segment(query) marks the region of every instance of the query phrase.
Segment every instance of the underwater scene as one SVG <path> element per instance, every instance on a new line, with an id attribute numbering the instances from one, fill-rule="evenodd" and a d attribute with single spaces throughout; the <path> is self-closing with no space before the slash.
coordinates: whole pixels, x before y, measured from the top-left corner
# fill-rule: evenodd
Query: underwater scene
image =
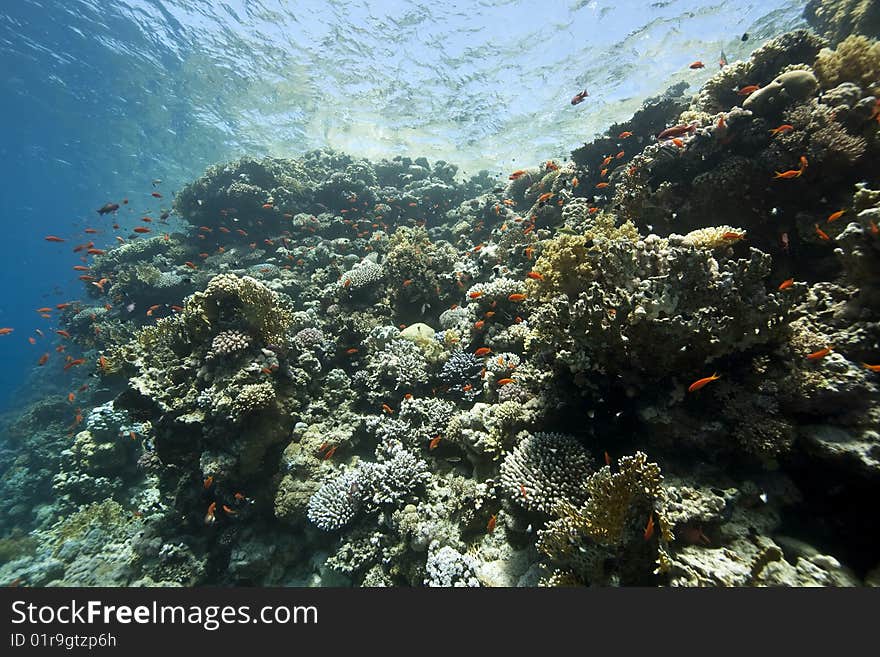
<path id="1" fill-rule="evenodd" d="M 880 577 L 880 4 L 874 0 L 662 1 L 329 2 L 144 0 L 9 0 L 0 7 L 3 118 L 0 205 L 7 247 L 0 325 L 0 583 L 9 586 L 663 587 L 878 586 Z"/>

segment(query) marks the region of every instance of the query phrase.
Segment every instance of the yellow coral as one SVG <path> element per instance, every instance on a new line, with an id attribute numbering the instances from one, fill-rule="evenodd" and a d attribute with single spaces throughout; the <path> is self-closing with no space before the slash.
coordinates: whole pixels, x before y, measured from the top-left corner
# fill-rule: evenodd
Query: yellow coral
<path id="1" fill-rule="evenodd" d="M 682 241 L 683 244 L 700 248 L 704 248 L 713 249 L 731 245 L 743 239 L 746 235 L 746 230 L 739 229 L 726 225 L 715 227 L 708 227 L 695 230 L 685 235 Z"/>
<path id="2" fill-rule="evenodd" d="M 861 35 L 851 35 L 839 44 L 835 51 L 825 47 L 819 52 L 814 65 L 815 72 L 823 88 L 830 89 L 844 82 L 853 82 L 869 93 L 880 93 L 880 42 Z"/>
<path id="3" fill-rule="evenodd" d="M 591 275 L 592 267 L 588 257 L 588 252 L 595 247 L 594 241 L 599 239 L 636 241 L 639 236 L 636 227 L 628 221 L 618 227 L 615 222 L 615 215 L 608 213 L 601 213 L 594 220 L 591 227 L 586 230 L 583 235 L 573 235 L 562 233 L 545 244 L 534 268 L 542 276 L 541 280 L 527 280 L 526 285 L 526 293 L 531 298 L 545 302 L 560 294 L 575 298 L 584 288 Z"/>

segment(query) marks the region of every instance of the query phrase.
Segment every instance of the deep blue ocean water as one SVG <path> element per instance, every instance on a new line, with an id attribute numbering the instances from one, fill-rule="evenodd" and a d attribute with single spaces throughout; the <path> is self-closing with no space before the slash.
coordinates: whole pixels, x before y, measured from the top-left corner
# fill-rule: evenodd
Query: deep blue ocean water
<path id="1" fill-rule="evenodd" d="M 86 241 L 85 227 L 99 228 L 96 247 L 114 239 L 94 210 L 108 201 L 129 200 L 119 218 L 123 222 L 170 205 L 173 192 L 213 163 L 246 155 L 297 155 L 312 148 L 333 147 L 376 159 L 401 154 L 453 161 L 469 173 L 485 168 L 491 171 L 563 155 L 615 121 L 625 119 L 646 98 L 683 79 L 697 86 L 715 71 L 722 50 L 730 61 L 744 56 L 771 37 L 801 24 L 802 2 L 779 0 L 748 2 L 668 1 L 649 4 L 630 0 L 533 3 L 527 0 L 471 2 L 285 2 L 153 0 L 123 2 L 115 0 L 5 0 L 0 7 L 0 207 L 5 255 L 0 262 L 3 291 L 0 325 L 15 331 L 0 338 L 0 408 L 10 408 L 36 395 L 65 394 L 58 367 L 36 367 L 40 354 L 54 350 L 56 321 L 41 318 L 34 309 L 78 299 L 84 290 L 72 267 L 79 262 L 71 247 Z M 586 86 L 589 101 L 572 108 L 568 99 Z M 706 70 L 692 71 L 686 66 L 696 58 L 707 62 Z M 50 233 L 67 239 L 63 244 L 44 241 Z M 149 196 L 157 188 L 165 196 L 161 201 Z"/>

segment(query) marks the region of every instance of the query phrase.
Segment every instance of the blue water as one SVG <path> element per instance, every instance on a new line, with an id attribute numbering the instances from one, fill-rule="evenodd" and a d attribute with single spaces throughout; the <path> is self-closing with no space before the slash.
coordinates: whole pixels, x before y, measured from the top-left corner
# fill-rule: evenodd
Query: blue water
<path id="1" fill-rule="evenodd" d="M 373 158 L 404 154 L 453 161 L 469 174 L 483 168 L 498 172 L 514 163 L 530 164 L 566 153 L 616 121 L 625 119 L 646 98 L 683 79 L 697 86 L 714 72 L 722 49 L 730 62 L 747 54 L 772 36 L 801 25 L 802 2 L 778 0 L 748 2 L 668 1 L 649 4 L 632 0 L 562 2 L 521 0 L 470 2 L 328 2 L 37 0 L 5 0 L 0 7 L 0 208 L 6 249 L 0 267 L 3 285 L 0 326 L 16 329 L 0 338 L 0 408 L 13 407 L 28 397 L 55 391 L 56 370 L 35 367 L 40 354 L 53 348 L 54 321 L 41 318 L 34 309 L 80 298 L 84 289 L 71 268 L 79 262 L 71 247 L 85 241 L 82 229 L 107 225 L 94 211 L 106 202 L 128 198 L 120 223 L 169 205 L 174 190 L 200 174 L 208 165 L 243 155 L 296 155 L 313 148 L 330 147 Z M 568 99 L 586 86 L 589 100 L 573 108 Z M 153 179 L 161 179 L 162 201 L 150 197 Z M 47 336 L 32 346 L 27 340 L 39 327 Z M 707 68 L 696 72 L 686 66 L 699 58 Z M 68 239 L 60 244 L 45 242 L 48 233 Z M 95 246 L 107 245 L 111 235 L 98 234 Z"/>

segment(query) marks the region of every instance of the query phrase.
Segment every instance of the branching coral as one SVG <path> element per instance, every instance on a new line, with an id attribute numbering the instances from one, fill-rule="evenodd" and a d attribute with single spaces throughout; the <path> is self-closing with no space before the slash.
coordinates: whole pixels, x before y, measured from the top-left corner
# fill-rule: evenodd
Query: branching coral
<path id="1" fill-rule="evenodd" d="M 844 82 L 851 82 L 872 93 L 880 93 L 880 42 L 858 34 L 852 34 L 837 45 L 836 49 L 825 48 L 820 51 L 813 67 L 824 89 L 830 89 Z"/>
<path id="2" fill-rule="evenodd" d="M 586 481 L 594 467 L 593 462 L 581 444 L 574 437 L 552 433 L 538 433 L 524 437 L 505 458 L 501 466 L 501 485 L 506 495 L 524 508 L 550 514 L 561 504 L 580 505 L 587 497 Z"/>

